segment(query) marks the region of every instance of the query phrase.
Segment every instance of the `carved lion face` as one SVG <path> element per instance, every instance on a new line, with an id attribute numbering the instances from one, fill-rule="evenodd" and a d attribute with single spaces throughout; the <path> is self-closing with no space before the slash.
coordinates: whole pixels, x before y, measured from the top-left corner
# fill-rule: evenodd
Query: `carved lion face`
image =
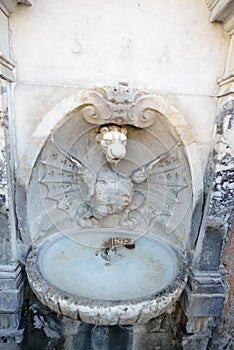
<path id="1" fill-rule="evenodd" d="M 126 137 L 127 131 L 128 130 L 124 127 L 119 126 L 115 125 L 108 125 L 110 126 L 106 126 L 100 127 L 99 131 L 97 135 L 96 139 L 101 145 L 102 150 L 103 152 L 106 156 L 108 162 L 113 163 L 118 163 L 120 159 L 124 157 L 126 153 L 127 135 Z"/>

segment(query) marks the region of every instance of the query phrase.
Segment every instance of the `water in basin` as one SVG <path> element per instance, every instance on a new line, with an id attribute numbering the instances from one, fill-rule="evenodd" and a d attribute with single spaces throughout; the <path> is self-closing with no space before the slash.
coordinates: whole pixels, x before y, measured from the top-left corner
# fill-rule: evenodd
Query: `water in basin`
<path id="1" fill-rule="evenodd" d="M 115 251 L 111 251 L 108 255 L 103 247 L 103 242 L 110 237 L 110 233 L 106 232 L 85 232 L 79 234 L 79 241 L 82 234 L 82 244 L 78 243 L 74 234 L 69 236 L 60 235 L 55 238 L 44 243 L 39 251 L 38 262 L 39 268 L 42 274 L 47 281 L 56 287 L 66 292 L 81 297 L 101 300 L 120 301 L 138 298 L 143 298 L 154 294 L 171 284 L 178 274 L 177 261 L 177 256 L 175 251 L 163 241 L 150 236 L 146 236 L 136 241 L 134 249 L 128 249 L 124 246 L 118 247 Z M 125 233 L 121 233 L 121 237 L 127 237 Z M 120 236 L 119 232 L 116 236 Z"/>

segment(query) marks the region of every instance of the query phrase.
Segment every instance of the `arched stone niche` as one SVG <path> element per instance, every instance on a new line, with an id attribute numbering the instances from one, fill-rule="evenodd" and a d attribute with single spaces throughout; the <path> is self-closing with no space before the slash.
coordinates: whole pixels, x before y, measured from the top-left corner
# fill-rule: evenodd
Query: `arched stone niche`
<path id="1" fill-rule="evenodd" d="M 87 201 L 87 190 L 81 190 L 79 196 L 79 178 L 75 164 L 67 164 L 66 154 L 70 155 L 83 164 L 85 168 L 91 169 L 95 174 L 99 174 L 100 169 L 108 162 L 96 137 L 102 125 L 113 125 L 124 126 L 127 130 L 127 136 L 126 155 L 118 163 L 116 167 L 112 165 L 111 170 L 112 175 L 119 173 L 132 186 L 130 202 L 134 202 L 136 192 L 144 196 L 144 200 L 132 210 L 128 206 L 121 210 L 102 216 L 92 224 L 86 226 L 121 229 L 125 228 L 135 231 L 138 238 L 150 232 L 170 242 L 180 248 L 191 250 L 197 234 L 193 222 L 194 213 L 199 205 L 202 192 L 202 181 L 195 141 L 188 126 L 179 113 L 162 98 L 154 94 L 136 89 L 129 88 L 125 83 L 114 87 L 97 88 L 78 91 L 77 95 L 64 100 L 45 116 L 33 136 L 32 155 L 35 161 L 30 180 L 27 201 L 27 219 L 32 243 L 39 239 L 45 238 L 50 234 L 57 232 L 66 232 L 72 229 L 85 229 L 87 221 L 83 226 L 77 216 L 86 215 L 88 219 L 93 219 L 93 213 L 89 217 L 81 211 L 77 212 L 78 207 L 82 207 Z M 147 164 L 152 166 L 145 179 L 141 184 L 134 183 L 133 174 L 137 171 L 146 172 Z M 51 185 L 56 190 L 69 186 L 72 191 L 60 190 L 58 196 L 52 193 Z M 129 225 L 123 224 L 123 217 L 127 218 Z M 71 172 L 67 171 L 67 166 L 74 168 Z M 93 199 L 89 199 L 89 206 L 92 207 Z M 166 154 L 165 159 L 160 159 L 161 155 Z M 69 178 L 74 176 L 72 185 Z M 152 165 L 156 159 L 157 165 Z"/>

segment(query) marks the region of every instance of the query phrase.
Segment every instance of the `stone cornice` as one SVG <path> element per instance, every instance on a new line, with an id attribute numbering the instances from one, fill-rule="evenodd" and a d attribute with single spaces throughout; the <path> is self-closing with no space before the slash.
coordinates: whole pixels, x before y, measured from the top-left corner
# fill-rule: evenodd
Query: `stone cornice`
<path id="1" fill-rule="evenodd" d="M 0 0 L 0 7 L 3 12 L 7 15 L 8 15 L 16 10 L 17 6 L 17 5 L 22 4 L 27 5 L 31 5 L 33 4 L 33 0 Z"/>
<path id="2" fill-rule="evenodd" d="M 0 78 L 1 78 L 10 82 L 14 81 L 13 70 L 15 68 L 15 64 L 10 60 L 7 58 L 0 52 Z"/>
<path id="3" fill-rule="evenodd" d="M 218 79 L 217 81 L 220 87 L 220 91 L 219 95 L 220 97 L 223 96 L 234 93 L 234 71 L 231 72 Z"/>
<path id="4" fill-rule="evenodd" d="M 220 89 L 219 96 L 225 96 L 230 94 L 234 94 L 234 34 L 231 38 L 229 48 L 224 75 L 217 80 L 218 85 L 219 83 Z"/>
<path id="5" fill-rule="evenodd" d="M 211 14 L 210 21 L 213 22 L 217 21 L 223 23 L 225 31 L 229 33 L 231 36 L 234 32 L 234 0 L 206 0 L 207 7 L 211 10 Z"/>

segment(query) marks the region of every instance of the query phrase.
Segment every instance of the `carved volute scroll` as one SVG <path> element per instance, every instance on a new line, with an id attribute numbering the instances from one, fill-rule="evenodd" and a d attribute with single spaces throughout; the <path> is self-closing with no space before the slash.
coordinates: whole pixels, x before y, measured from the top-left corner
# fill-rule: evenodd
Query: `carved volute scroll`
<path id="1" fill-rule="evenodd" d="M 191 171 L 186 151 L 194 141 L 185 122 L 175 109 L 167 104 L 161 97 L 120 84 L 118 87 L 97 88 L 81 91 L 77 98 L 76 106 L 71 106 L 67 113 L 61 112 L 67 118 L 61 118 L 49 136 L 42 151 L 39 155 L 31 178 L 28 202 L 28 212 L 33 240 L 57 231 L 62 232 L 90 229 L 131 230 L 139 238 L 146 234 L 155 234 L 167 239 L 182 247 L 186 247 L 193 205 Z"/>
<path id="2" fill-rule="evenodd" d="M 103 124 L 112 123 L 119 125 L 127 124 L 142 128 L 146 128 L 152 125 L 160 112 L 162 101 L 159 97 L 136 89 L 130 89 L 127 84 L 121 83 L 115 87 L 109 87 L 92 90 L 87 90 L 83 92 L 82 97 L 83 106 L 81 110 L 82 115 L 89 123 L 101 125 Z"/>

